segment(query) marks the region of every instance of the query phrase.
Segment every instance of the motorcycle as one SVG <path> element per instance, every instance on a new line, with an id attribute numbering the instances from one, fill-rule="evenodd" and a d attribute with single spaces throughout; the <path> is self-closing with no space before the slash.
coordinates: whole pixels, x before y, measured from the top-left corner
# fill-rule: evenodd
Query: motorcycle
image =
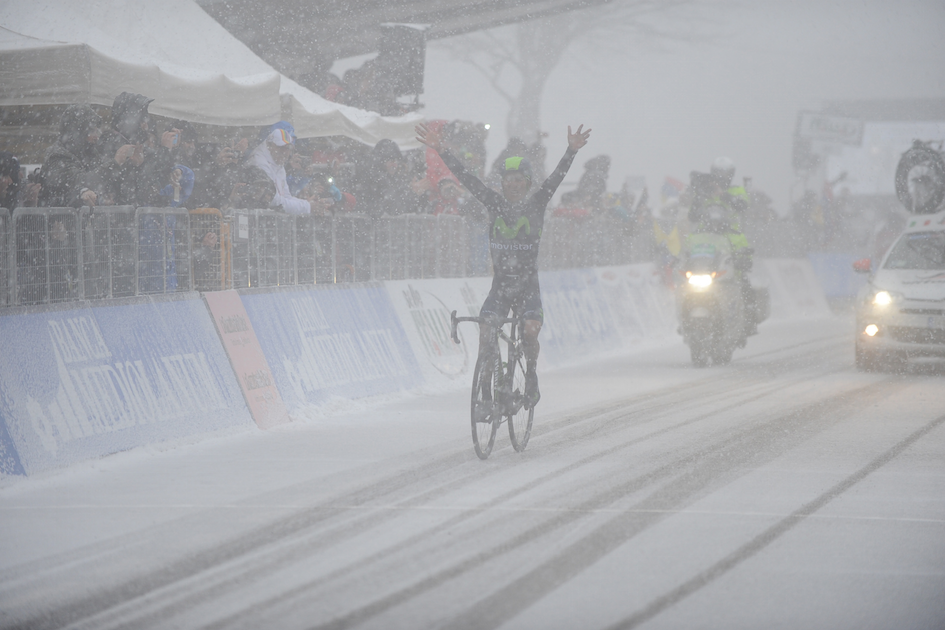
<path id="1" fill-rule="evenodd" d="M 688 236 L 679 268 L 681 276 L 676 284 L 676 301 L 679 330 L 690 349 L 692 363 L 698 367 L 706 367 L 710 362 L 719 366 L 730 363 L 735 349 L 745 347 L 748 335 L 756 324 L 767 318 L 769 301 L 766 288 L 752 288 L 754 305 L 746 304 L 742 274 L 747 274 L 751 267 L 750 250 L 735 251 L 728 236 L 727 210 L 719 206 L 711 206 L 704 209 L 703 229 Z"/>

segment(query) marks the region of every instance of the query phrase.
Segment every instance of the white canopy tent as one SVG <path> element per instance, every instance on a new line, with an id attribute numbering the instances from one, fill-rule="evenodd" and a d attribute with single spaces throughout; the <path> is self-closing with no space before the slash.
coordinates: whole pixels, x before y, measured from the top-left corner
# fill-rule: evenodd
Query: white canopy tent
<path id="1" fill-rule="evenodd" d="M 331 102 L 314 93 L 283 75 L 281 79 L 281 95 L 284 111 L 291 112 L 291 119 L 299 137 L 316 137 L 338 135 L 356 139 L 372 145 L 382 138 L 393 139 L 403 149 L 420 147 L 415 138 L 414 127 L 424 116 L 416 113 L 398 117 L 383 117 L 378 114 Z"/>
<path id="2" fill-rule="evenodd" d="M 421 115 L 391 118 L 330 102 L 278 73 L 208 15 L 192 0 L 99 0 L 87 3 L 70 0 L 36 0 L 27 4 L 2 0 L 0 4 L 0 106 L 29 106 L 83 103 L 109 106 L 121 91 L 137 92 L 155 99 L 149 109 L 156 115 L 187 120 L 196 123 L 227 126 L 265 126 L 284 118 L 292 122 L 300 138 L 343 135 L 370 144 L 389 137 L 405 148 L 415 146 L 413 128 Z"/>

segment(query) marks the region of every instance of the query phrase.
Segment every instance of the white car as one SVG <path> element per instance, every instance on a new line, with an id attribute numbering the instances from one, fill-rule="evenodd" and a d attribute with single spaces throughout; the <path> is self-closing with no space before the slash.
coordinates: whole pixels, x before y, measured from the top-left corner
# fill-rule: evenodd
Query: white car
<path id="1" fill-rule="evenodd" d="M 914 215 L 908 220 L 906 228 L 875 269 L 871 269 L 869 258 L 853 264 L 856 271 L 870 273 L 869 282 L 859 293 L 856 306 L 856 333 L 855 348 L 856 364 L 859 369 L 870 370 L 881 368 L 892 361 L 902 362 L 910 357 L 925 356 L 945 356 L 945 211 L 930 215 Z"/>

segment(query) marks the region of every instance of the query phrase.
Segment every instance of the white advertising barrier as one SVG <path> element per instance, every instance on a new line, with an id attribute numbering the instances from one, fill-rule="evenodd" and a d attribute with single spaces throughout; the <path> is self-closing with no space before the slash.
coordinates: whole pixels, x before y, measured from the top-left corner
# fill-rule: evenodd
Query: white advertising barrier
<path id="1" fill-rule="evenodd" d="M 406 280 L 385 282 L 392 303 L 419 364 L 426 385 L 446 385 L 457 382 L 467 383 L 466 376 L 472 373 L 478 353 L 478 326 L 474 323 L 462 323 L 457 327 L 460 344 L 455 344 L 450 337 L 451 312 L 455 310 L 458 316 L 478 316 L 479 310 L 491 287 L 491 278 L 485 277 L 470 278 Z"/>
<path id="2" fill-rule="evenodd" d="M 770 319 L 800 319 L 824 317 L 831 315 L 831 311 L 819 282 L 808 259 L 756 259 L 752 273 L 752 284 L 768 288 L 770 297 Z"/>
<path id="3" fill-rule="evenodd" d="M 21 307 L 0 311 L 0 473 L 27 475 L 143 445 L 238 426 L 252 426 L 252 421 L 207 310 L 197 293 L 39 307 Z"/>
<path id="4" fill-rule="evenodd" d="M 545 313 L 545 325 L 542 332 L 542 359 L 544 364 L 557 365 L 575 359 L 626 348 L 645 340 L 661 338 L 674 333 L 676 326 L 672 293 L 660 281 L 652 263 L 633 265 L 548 272 L 541 274 L 542 299 Z"/>
<path id="5" fill-rule="evenodd" d="M 353 400 L 415 389 L 424 383 L 410 343 L 384 287 L 373 283 L 281 287 L 239 290 L 239 296 L 264 356 L 273 381 L 289 414 L 297 414 L 322 407 L 333 400 Z"/>
<path id="6" fill-rule="evenodd" d="M 541 272 L 540 279 L 545 320 L 541 335 L 543 366 L 552 366 L 575 359 L 632 346 L 645 340 L 673 335 L 676 327 L 671 291 L 662 285 L 651 263 L 616 267 Z M 478 354 L 478 326 L 470 323 L 460 324 L 458 330 L 461 343 L 457 345 L 450 338 L 450 314 L 454 309 L 459 316 L 476 316 L 491 287 L 491 277 L 389 281 L 385 285 L 428 385 L 466 384 Z"/>
<path id="7" fill-rule="evenodd" d="M 664 284 L 654 265 L 650 263 L 623 266 L 596 268 L 598 278 L 615 320 L 615 324 L 625 347 L 640 343 L 646 340 L 662 338 L 676 334 L 677 325 L 673 290 Z"/>

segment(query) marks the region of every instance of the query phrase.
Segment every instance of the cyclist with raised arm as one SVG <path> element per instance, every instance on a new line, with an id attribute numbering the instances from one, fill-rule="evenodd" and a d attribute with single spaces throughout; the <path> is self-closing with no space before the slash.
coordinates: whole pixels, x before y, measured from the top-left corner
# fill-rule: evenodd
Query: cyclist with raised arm
<path id="1" fill-rule="evenodd" d="M 591 129 L 584 131 L 582 124 L 574 134 L 568 126 L 568 148 L 555 169 L 530 197 L 531 166 L 527 159 L 515 155 L 506 159 L 501 181 L 502 195 L 493 190 L 472 174 L 443 146 L 441 131 L 421 124 L 416 127 L 417 139 L 438 152 L 446 165 L 457 178 L 488 210 L 490 230 L 489 237 L 494 274 L 491 290 L 481 308 L 480 316 L 496 321 L 507 316 L 511 308 L 521 313 L 525 321 L 523 337 L 526 362 L 525 404 L 532 409 L 540 399 L 536 368 L 540 347 L 538 339 L 543 319 L 538 273 L 538 253 L 546 207 L 569 169 L 578 150 L 586 145 Z M 480 326 L 480 349 L 490 348 L 490 326 Z"/>

